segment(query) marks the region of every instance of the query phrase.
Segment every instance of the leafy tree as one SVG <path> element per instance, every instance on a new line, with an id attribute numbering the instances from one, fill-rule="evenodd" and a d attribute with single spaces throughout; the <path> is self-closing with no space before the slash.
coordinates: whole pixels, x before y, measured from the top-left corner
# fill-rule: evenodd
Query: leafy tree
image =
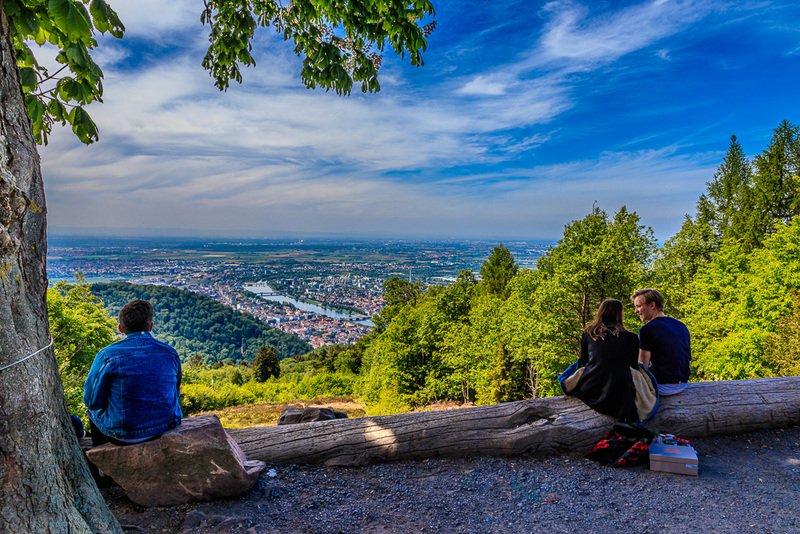
<path id="1" fill-rule="evenodd" d="M 800 219 L 795 218 L 790 224 L 778 223 L 773 232 L 763 239 L 763 246 L 750 252 L 744 244 L 734 242 L 726 243 L 710 263 L 701 269 L 692 284 L 685 321 L 692 334 L 693 365 L 698 378 L 710 380 L 726 380 L 773 376 L 781 372 L 781 364 L 771 347 L 777 339 L 785 343 L 792 338 L 793 294 L 800 289 Z"/>
<path id="2" fill-rule="evenodd" d="M 712 260 L 714 253 L 718 250 L 719 243 L 713 232 L 712 226 L 704 222 L 687 215 L 678 233 L 668 240 L 664 244 L 656 253 L 653 268 L 653 286 L 658 287 L 663 294 L 669 307 L 669 314 L 677 318 L 682 317 L 685 313 L 685 304 L 690 290 L 690 286 L 698 271 Z"/>
<path id="3" fill-rule="evenodd" d="M 711 181 L 707 183 L 707 191 L 698 199 L 695 217 L 687 216 L 679 232 L 665 243 L 658 252 L 654 265 L 654 285 L 662 289 L 668 302 L 672 304 L 671 313 L 679 318 L 689 311 L 685 308 L 692 282 L 701 268 L 710 263 L 721 249 L 737 243 L 743 247 L 739 252 L 745 254 L 760 247 L 766 235 L 774 231 L 775 222 L 790 223 L 800 210 L 800 179 L 798 173 L 800 166 L 800 135 L 797 127 L 785 119 L 775 130 L 769 147 L 751 161 L 746 156 L 736 137 L 732 135 L 727 153 Z"/>
<path id="4" fill-rule="evenodd" d="M 467 320 L 470 312 L 476 287 L 478 283 L 472 271 L 470 270 L 462 270 L 455 282 L 447 287 L 438 297 L 436 302 L 437 308 L 442 315 L 450 320 L 459 320 L 463 321 Z"/>
<path id="5" fill-rule="evenodd" d="M 491 254 L 481 265 L 480 272 L 483 284 L 489 292 L 503 298 L 508 296 L 506 289 L 507 285 L 512 278 L 517 275 L 519 268 L 508 248 L 501 244 L 494 248 Z"/>
<path id="6" fill-rule="evenodd" d="M 652 230 L 641 225 L 639 216 L 623 206 L 611 219 L 599 207 L 579 221 L 574 221 L 565 227 L 564 233 L 557 246 L 550 249 L 537 263 L 537 268 L 542 274 L 544 280 L 564 289 L 559 300 L 553 299 L 551 305 L 562 310 L 565 318 L 569 317 L 574 326 L 569 335 L 579 334 L 593 318 L 601 302 L 608 298 L 616 298 L 626 303 L 631 293 L 644 278 L 652 255 L 655 241 Z"/>
<path id="7" fill-rule="evenodd" d="M 254 379 L 259 382 L 264 382 L 272 377 L 278 378 L 280 375 L 280 361 L 275 347 L 267 347 L 263 345 L 260 348 L 254 364 Z"/>
<path id="8" fill-rule="evenodd" d="M 5 0 L 3 8 L 8 20 L 28 112 L 32 120 L 33 131 L 36 142 L 46 144 L 54 123 L 70 124 L 75 135 L 83 142 L 88 144 L 98 139 L 97 128 L 83 106 L 95 101 L 103 101 L 102 70 L 92 59 L 90 52 L 97 44 L 94 35 L 94 30 L 121 38 L 125 29 L 116 13 L 102 0 L 60 0 Z M 38 63 L 29 45 L 31 41 L 41 46 L 47 43 L 60 50 L 55 60 L 63 66 L 52 74 Z"/>
<path id="9" fill-rule="evenodd" d="M 792 300 L 792 312 L 782 317 L 776 322 L 775 331 L 769 335 L 766 354 L 767 360 L 772 370 L 779 376 L 800 376 L 800 291 L 793 290 L 791 294 Z"/>
<path id="10" fill-rule="evenodd" d="M 430 383 L 431 376 L 441 370 L 441 359 L 438 350 L 442 334 L 443 317 L 437 313 L 435 300 L 431 298 L 423 298 L 415 306 L 410 303 L 400 308 L 385 331 L 381 333 L 369 347 L 365 356 L 365 382 L 363 391 L 370 404 L 385 404 L 388 409 L 396 409 L 407 405 L 422 404 L 427 401 L 424 390 L 427 384 L 437 389 L 439 384 Z"/>
<path id="11" fill-rule="evenodd" d="M 329 372 L 334 372 L 335 368 L 335 356 L 332 350 L 329 354 L 327 347 L 323 347 L 313 355 L 317 358 L 313 362 L 314 369 L 318 371 L 323 370 Z"/>
<path id="12" fill-rule="evenodd" d="M 500 403 L 523 398 L 525 393 L 524 386 L 524 367 L 516 365 L 508 346 L 499 340 L 491 357 L 491 364 L 488 368 L 487 382 L 488 388 L 488 398 L 493 403 Z"/>
<path id="13" fill-rule="evenodd" d="M 358 341 L 355 345 L 332 345 L 316 349 L 306 356 L 312 360 L 312 366 L 314 370 L 319 372 L 336 373 L 334 372 L 356 374 L 360 370 L 364 350 L 371 340 L 366 336 Z"/>
<path id="14" fill-rule="evenodd" d="M 5 0 L 0 10 L 0 130 L 6 157 L 0 158 L 0 243 L 0 323 L 4 324 L 0 337 L 0 399 L 4 414 L 0 441 L 6 460 L 0 468 L 0 512 L 5 530 L 17 532 L 54 531 L 120 533 L 121 529 L 99 494 L 75 442 L 59 383 L 58 366 L 51 350 L 45 301 L 46 209 L 43 183 L 35 144 L 44 141 L 53 122 L 68 122 L 81 140 L 89 143 L 97 138 L 96 128 L 81 106 L 101 97 L 101 73 L 90 60 L 93 30 L 120 35 L 123 26 L 102 0 Z M 269 15 L 283 9 L 281 4 L 272 0 L 257 2 L 209 0 L 202 16 L 211 28 L 211 50 L 204 63 L 220 85 L 238 76 L 237 62 L 251 63 L 249 41 L 255 26 L 273 22 L 295 45 L 295 51 L 306 58 L 302 75 L 310 87 L 320 86 L 347 93 L 354 79 L 373 92 L 379 88 L 372 69 L 364 58 L 371 43 L 380 51 L 387 43 L 395 50 L 409 52 L 412 63 L 421 64 L 420 52 L 426 47 L 422 18 L 433 14 L 431 3 L 400 0 L 355 5 L 324 0 L 292 2 L 281 23 Z M 72 71 L 71 79 L 54 81 L 60 73 L 43 73 L 25 42 L 47 40 L 59 48 L 59 60 Z M 321 31 L 326 27 L 332 31 L 329 38 Z M 54 82 L 55 92 L 44 86 Z"/>
<path id="15" fill-rule="evenodd" d="M 254 66 L 251 41 L 257 28 L 272 26 L 287 40 L 293 40 L 296 54 L 303 56 L 302 78 L 307 87 L 314 88 L 319 85 L 327 90 L 332 89 L 339 94 L 349 94 L 354 82 L 360 83 L 362 92 L 374 92 L 380 89 L 377 77 L 382 52 L 387 45 L 402 57 L 408 51 L 411 65 L 423 65 L 422 54 L 427 45 L 425 39 L 436 26 L 435 21 L 421 26 L 420 22 L 434 15 L 433 4 L 428 1 L 393 0 L 354 5 L 326 0 L 312 2 L 308 0 L 291 2 L 284 5 L 274 1 L 251 2 L 247 0 L 207 0 L 201 18 L 202 22 L 210 26 L 210 45 L 202 65 L 209 70 L 218 88 L 227 90 L 230 80 L 242 81 L 239 65 Z"/>
<path id="16" fill-rule="evenodd" d="M 408 304 L 414 306 L 423 294 L 423 292 L 419 283 L 412 283 L 398 277 L 391 277 L 383 283 L 384 291 L 384 298 L 388 306 L 399 308 Z"/>
<path id="17" fill-rule="evenodd" d="M 100 299 L 93 295 L 82 277 L 78 276 L 75 283 L 59 282 L 47 290 L 47 301 L 48 317 L 54 344 L 54 349 L 66 400 L 71 413 L 85 418 L 86 408 L 83 404 L 83 384 L 97 352 L 114 341 L 117 333 L 115 321 L 108 317 Z"/>
<path id="18" fill-rule="evenodd" d="M 699 269 L 711 261 L 724 239 L 737 240 L 749 232 L 747 218 L 750 210 L 752 179 L 751 165 L 734 135 L 731 139 L 727 153 L 711 181 L 706 183 L 708 190 L 697 200 L 695 217 L 687 215 L 678 233 L 669 239 L 657 251 L 654 263 L 652 284 L 664 294 L 671 315 L 678 318 L 683 316 L 690 285 Z"/>
<path id="19" fill-rule="evenodd" d="M 381 309 L 380 313 L 373 316 L 373 321 L 376 327 L 379 331 L 383 331 L 404 306 L 408 305 L 415 306 L 417 302 L 424 294 L 420 284 L 407 281 L 398 277 L 392 277 L 383 282 L 385 306 Z"/>

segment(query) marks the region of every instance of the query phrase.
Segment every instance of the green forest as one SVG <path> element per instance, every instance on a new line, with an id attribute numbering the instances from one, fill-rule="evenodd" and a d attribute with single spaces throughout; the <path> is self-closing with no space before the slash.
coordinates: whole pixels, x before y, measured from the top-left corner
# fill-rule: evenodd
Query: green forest
<path id="1" fill-rule="evenodd" d="M 254 362 L 261 345 L 276 347 L 280 359 L 306 353 L 311 350 L 311 346 L 297 337 L 269 326 L 251 315 L 234 310 L 208 297 L 188 291 L 166 286 L 143 285 L 119 282 L 107 284 L 96 283 L 91 285 L 91 292 L 101 299 L 112 317 L 116 317 L 122 307 L 128 302 L 135 299 L 148 300 L 155 309 L 154 325 L 154 335 L 173 346 L 184 361 L 194 358 L 197 353 L 205 363 L 212 365 L 218 361 L 237 363 L 243 361 Z"/>
<path id="2" fill-rule="evenodd" d="M 599 208 L 565 226 L 561 239 L 538 261 L 535 269 L 520 269 L 508 249 L 499 244 L 477 272 L 463 271 L 451 285 L 423 287 L 394 277 L 384 283 L 386 306 L 373 318 L 377 328 L 354 345 L 326 347 L 309 352 L 262 337 L 248 337 L 248 326 L 230 326 L 224 311 L 179 300 L 177 290 L 144 286 L 94 285 L 93 290 L 112 311 L 135 296 L 154 302 L 160 336 L 187 354 L 218 354 L 219 358 L 198 357 L 186 363 L 181 400 L 186 414 L 244 404 L 341 395 L 360 396 L 370 415 L 402 412 L 441 401 L 487 404 L 559 394 L 556 377 L 578 357 L 580 334 L 605 298 L 617 298 L 627 305 L 625 326 L 636 333 L 640 325 L 629 297 L 637 287 L 656 287 L 666 296 L 666 313 L 686 322 L 692 336 L 692 380 L 729 380 L 800 374 L 800 217 L 800 129 L 785 120 L 775 130 L 767 148 L 750 160 L 733 135 L 724 158 L 677 234 L 659 246 L 651 229 L 642 224 L 640 215 L 623 207 L 611 215 Z M 252 364 L 260 348 L 276 347 L 283 358 L 269 373 Z M 220 347 L 209 351 L 200 340 L 189 346 L 188 332 L 206 332 Z M 195 309 L 192 321 L 180 314 L 180 309 Z M 241 358 L 241 345 L 253 357 Z M 210 369 L 207 363 L 226 360 Z"/>

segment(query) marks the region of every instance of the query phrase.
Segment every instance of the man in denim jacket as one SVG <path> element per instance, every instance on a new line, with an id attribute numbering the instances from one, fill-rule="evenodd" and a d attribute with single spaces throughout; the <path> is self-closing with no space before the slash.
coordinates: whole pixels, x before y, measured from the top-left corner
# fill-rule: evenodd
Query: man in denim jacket
<path id="1" fill-rule="evenodd" d="M 88 407 L 93 441 L 95 445 L 107 442 L 118 444 L 136 443 L 157 437 L 167 430 L 180 424 L 182 414 L 178 401 L 182 373 L 180 359 L 175 349 L 155 339 L 152 335 L 154 310 L 150 303 L 143 300 L 134 300 L 124 306 L 119 314 L 119 329 L 126 337 L 99 351 L 95 358 L 84 386 L 84 403 Z"/>

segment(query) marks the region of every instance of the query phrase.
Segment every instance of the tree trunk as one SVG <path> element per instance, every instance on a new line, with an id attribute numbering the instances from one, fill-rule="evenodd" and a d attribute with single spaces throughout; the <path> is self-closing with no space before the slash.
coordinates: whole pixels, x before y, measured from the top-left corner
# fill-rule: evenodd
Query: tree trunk
<path id="1" fill-rule="evenodd" d="M 27 114 L 5 11 L 0 0 L 0 369 L 0 417 L 0 531 L 18 533 L 58 533 L 122 532 L 99 493 L 80 450 L 68 417 L 53 350 L 49 348 L 22 361 L 27 356 L 35 353 L 50 343 L 46 304 L 46 216 L 43 183 L 30 120 Z"/>
<path id="2" fill-rule="evenodd" d="M 586 452 L 613 426 L 614 419 L 596 412 L 574 397 L 553 397 L 474 408 L 354 419 L 345 419 L 293 425 L 227 430 L 249 458 L 275 464 L 306 463 L 324 463 L 328 465 L 359 466 L 377 462 L 436 457 L 546 455 L 573 451 Z M 662 398 L 657 415 L 646 424 L 647 428 L 687 438 L 757 431 L 800 424 L 800 377 L 693 383 L 680 395 Z"/>

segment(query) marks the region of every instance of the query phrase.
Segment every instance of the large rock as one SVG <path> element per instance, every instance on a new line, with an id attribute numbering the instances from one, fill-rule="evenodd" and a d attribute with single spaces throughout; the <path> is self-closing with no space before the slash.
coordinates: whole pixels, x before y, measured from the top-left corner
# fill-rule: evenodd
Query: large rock
<path id="1" fill-rule="evenodd" d="M 127 496 L 134 502 L 143 506 L 168 506 L 194 501 L 206 501 L 238 495 L 252 489 L 266 464 L 260 461 L 247 461 L 241 449 L 228 435 L 214 413 L 183 419 L 182 424 L 153 441 L 123 446 L 105 444 L 87 451 L 88 459 L 123 488 Z"/>
<path id="2" fill-rule="evenodd" d="M 344 419 L 348 418 L 346 413 L 328 408 L 314 407 L 299 408 L 293 407 L 287 407 L 281 412 L 277 425 L 286 425 L 338 419 Z"/>

